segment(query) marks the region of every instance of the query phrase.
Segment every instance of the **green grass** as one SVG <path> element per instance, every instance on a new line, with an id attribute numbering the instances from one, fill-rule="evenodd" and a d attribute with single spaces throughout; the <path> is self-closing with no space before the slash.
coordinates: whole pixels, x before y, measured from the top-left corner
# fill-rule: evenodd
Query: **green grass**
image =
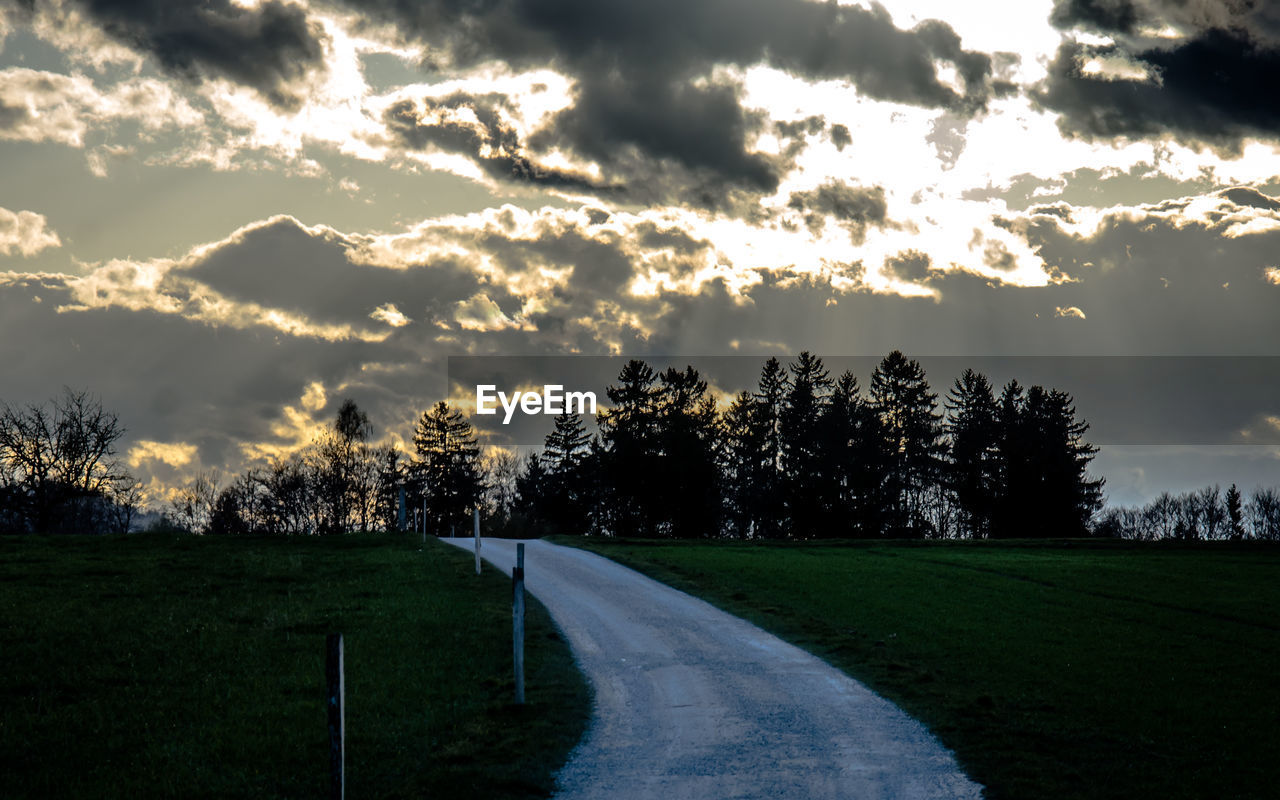
<path id="1" fill-rule="evenodd" d="M 1258 546 L 1171 546 L 1112 543 L 862 543 L 836 545 L 637 542 L 561 538 L 565 542 L 599 552 L 704 598 L 820 655 L 896 702 L 931 728 L 994 798 L 1272 798 L 1280 778 L 1280 548 Z"/>
<path id="2" fill-rule="evenodd" d="M 118 537 L 0 537 L 0 793 L 7 797 L 320 797 L 328 790 L 325 633 L 342 632 L 345 638 L 348 790 L 352 797 L 524 798 L 548 795 L 553 774 L 579 739 L 589 715 L 589 691 L 543 607 L 529 601 L 526 707 L 512 705 L 510 580 L 489 568 L 477 579 L 469 555 L 432 540 L 424 553 L 415 540 L 381 535 L 276 539 L 138 536 Z"/>

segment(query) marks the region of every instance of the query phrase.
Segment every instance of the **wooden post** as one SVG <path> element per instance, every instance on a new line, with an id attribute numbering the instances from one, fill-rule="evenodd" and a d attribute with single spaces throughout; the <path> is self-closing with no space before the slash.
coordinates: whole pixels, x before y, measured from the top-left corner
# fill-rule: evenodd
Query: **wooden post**
<path id="1" fill-rule="evenodd" d="M 524 667 L 524 621 L 525 613 L 524 590 L 524 543 L 517 543 L 517 563 L 512 572 L 513 584 L 513 654 L 515 677 L 515 703 L 522 706 L 525 702 Z"/>
<path id="2" fill-rule="evenodd" d="M 330 747 L 330 796 L 332 800 L 345 800 L 345 751 L 344 747 L 345 729 L 344 651 L 342 634 L 334 633 L 327 636 L 326 670 L 328 682 L 328 723 Z"/>
<path id="3" fill-rule="evenodd" d="M 475 557 L 475 570 L 477 575 L 481 575 L 480 542 L 480 533 L 479 510 L 477 506 L 473 511 L 473 533 Z"/>

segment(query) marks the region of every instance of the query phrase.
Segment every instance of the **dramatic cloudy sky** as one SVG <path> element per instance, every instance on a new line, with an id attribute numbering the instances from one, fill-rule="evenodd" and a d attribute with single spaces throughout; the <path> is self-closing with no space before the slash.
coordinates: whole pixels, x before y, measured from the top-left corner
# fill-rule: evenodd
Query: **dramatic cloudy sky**
<path id="1" fill-rule="evenodd" d="M 1280 483 L 1280 352 L 1280 5 L 1246 0 L 1056 0 L 853 2 L 794 0 L 202 0 L 0 0 L 0 401 L 36 403 L 69 385 L 97 392 L 130 429 L 123 453 L 156 497 L 197 469 L 231 470 L 296 449 L 350 396 L 369 411 L 383 439 L 408 439 L 414 417 L 444 394 L 447 356 L 489 354 L 880 355 L 897 347 L 914 356 L 1081 356 L 1061 381 L 1108 444 L 1096 463 L 1118 503 L 1204 483 Z M 1132 423 L 1166 420 L 1166 428 L 1131 434 L 1090 379 L 1113 356 L 1150 356 L 1169 384 Z M 942 391 L 956 375 L 929 373 Z"/>

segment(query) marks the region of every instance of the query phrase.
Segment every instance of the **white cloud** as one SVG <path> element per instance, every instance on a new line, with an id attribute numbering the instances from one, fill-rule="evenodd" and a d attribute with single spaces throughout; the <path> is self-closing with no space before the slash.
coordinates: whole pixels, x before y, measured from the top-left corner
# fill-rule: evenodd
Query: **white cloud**
<path id="1" fill-rule="evenodd" d="M 0 106 L 5 112 L 0 118 L 0 140 L 41 142 L 50 141 L 78 148 L 84 146 L 86 133 L 91 127 L 126 120 L 136 121 L 145 130 L 154 132 L 171 127 L 191 127 L 201 123 L 205 118 L 167 84 L 156 79 L 136 78 L 117 83 L 108 90 L 100 90 L 90 78 L 81 74 L 67 75 L 24 68 L 11 67 L 0 71 Z"/>
<path id="2" fill-rule="evenodd" d="M 377 307 L 369 316 L 373 319 L 384 322 L 393 327 L 402 327 L 408 325 L 410 322 L 409 318 L 399 311 L 399 310 L 393 303 L 386 303 Z"/>
<path id="3" fill-rule="evenodd" d="M 147 462 L 159 462 L 175 468 L 185 467 L 195 460 L 197 453 L 197 446 L 185 442 L 167 443 L 148 440 L 139 440 L 134 446 L 129 449 L 126 460 L 129 465 L 135 469 L 140 467 Z"/>
<path id="4" fill-rule="evenodd" d="M 47 220 L 43 215 L 29 211 L 13 212 L 0 206 L 0 255 L 7 256 L 16 253 L 24 257 L 30 257 L 46 249 L 60 246 L 61 242 L 57 233 L 47 227 Z"/>

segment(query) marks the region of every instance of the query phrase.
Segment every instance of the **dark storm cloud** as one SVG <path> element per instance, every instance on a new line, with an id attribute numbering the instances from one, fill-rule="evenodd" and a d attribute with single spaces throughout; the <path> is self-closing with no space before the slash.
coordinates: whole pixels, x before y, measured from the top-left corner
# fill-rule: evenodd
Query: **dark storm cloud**
<path id="1" fill-rule="evenodd" d="M 815 234 L 819 233 L 829 217 L 848 230 L 854 242 L 859 243 L 863 240 L 867 226 L 882 226 L 886 223 L 887 206 L 883 187 L 857 187 L 841 182 L 829 181 L 811 190 L 792 193 L 787 206 L 798 211 L 803 215 L 806 226 Z"/>
<path id="2" fill-rule="evenodd" d="M 928 254 L 913 250 L 907 250 L 885 259 L 885 270 L 891 275 L 905 281 L 918 283 L 926 281 L 930 275 L 931 260 Z"/>
<path id="3" fill-rule="evenodd" d="M 349 6 L 394 22 L 432 47 L 441 66 L 465 66 L 496 58 L 519 68 L 551 65 L 576 79 L 577 96 L 530 145 L 536 148 L 560 147 L 600 164 L 610 178 L 621 180 L 640 203 L 672 197 L 703 206 L 723 205 L 717 195 L 733 191 L 772 192 L 785 165 L 748 149 L 748 138 L 764 121 L 742 107 L 741 88 L 731 76 L 712 77 L 713 66 L 766 63 L 810 79 L 848 79 L 867 97 L 970 113 L 984 107 L 989 94 L 990 58 L 961 48 L 959 37 L 946 24 L 930 19 L 907 31 L 896 28 L 883 6 L 867 9 L 796 0 L 664 0 L 642 3 L 625 0 L 464 1 L 346 0 Z M 965 85 L 960 94 L 940 81 L 934 63 L 939 60 L 953 64 Z"/>
<path id="4" fill-rule="evenodd" d="M 1220 195 L 1238 205 L 1273 211 L 1280 211 L 1280 202 L 1273 198 L 1251 187 L 1234 187 L 1220 191 Z"/>
<path id="5" fill-rule="evenodd" d="M 314 380 L 333 386 L 358 373 L 361 364 L 388 356 L 389 348 L 356 341 L 332 342 L 283 335 L 265 326 L 236 330 L 148 310 L 136 311 L 118 307 L 59 312 L 58 308 L 73 301 L 66 277 L 0 279 L 0 364 L 5 375 L 2 399 L 11 403 L 41 402 L 57 393 L 65 383 L 101 394 L 104 404 L 117 413 L 128 430 L 124 449 L 139 440 L 197 443 L 203 464 L 239 467 L 241 443 L 278 440 L 271 428 L 282 420 L 282 407 L 297 404 L 304 387 Z"/>
<path id="6" fill-rule="evenodd" d="M 318 24 L 308 20 L 305 9 L 276 0 L 267 0 L 254 9 L 240 7 L 228 0 L 205 0 L 195 3 L 160 0 L 73 0 L 71 4 L 80 8 L 109 36 L 141 53 L 148 54 L 166 71 L 188 79 L 221 78 L 255 89 L 272 104 L 285 109 L 297 108 L 301 101 L 298 83 L 314 70 L 322 68 L 325 33 Z"/>
<path id="7" fill-rule="evenodd" d="M 1062 28 L 1081 27 L 1094 30 L 1131 33 L 1139 20 L 1138 10 L 1132 0 L 1056 0 L 1049 20 L 1057 27 Z"/>
<path id="8" fill-rule="evenodd" d="M 526 148 L 515 129 L 504 120 L 500 109 L 509 104 L 505 96 L 494 94 L 479 96 L 457 93 L 441 99 L 423 98 L 419 104 L 405 99 L 390 106 L 383 116 L 388 132 L 404 147 L 420 150 L 432 147 L 448 152 L 466 155 L 479 164 L 492 178 L 551 187 L 588 189 L 607 194 L 616 187 L 598 185 L 587 176 L 539 165 L 525 155 Z M 469 112 L 475 120 L 440 115 L 440 112 L 456 112 L 461 110 Z"/>
<path id="9" fill-rule="evenodd" d="M 450 319 L 454 304 L 484 288 L 475 271 L 451 257 L 403 268 L 390 268 L 354 263 L 349 255 L 356 242 L 333 231 L 311 232 L 289 217 L 282 217 L 248 230 L 236 239 L 209 252 L 188 268 L 171 271 L 161 289 L 179 296 L 190 291 L 189 281 L 212 289 L 228 299 L 301 314 L 309 321 L 334 325 L 350 325 L 357 329 L 380 329 L 384 326 L 369 317 L 378 307 L 391 303 L 410 318 L 430 323 Z"/>
<path id="10" fill-rule="evenodd" d="M 1268 101 L 1280 76 L 1280 13 L 1273 3 L 1230 3 L 1205 0 L 1186 2 L 1131 2 L 1127 0 L 1059 0 L 1050 19 L 1057 26 L 1102 32 L 1116 37 L 1116 44 L 1092 47 L 1069 41 L 1062 44 L 1049 68 L 1049 76 L 1031 95 L 1046 108 L 1063 113 L 1059 124 L 1064 132 L 1089 138 L 1172 136 L 1234 149 L 1243 137 L 1280 137 L 1280 108 Z M 1123 59 L 1149 72 L 1148 80 L 1111 79 L 1105 74 L 1087 74 L 1080 69 L 1084 60 L 1095 57 Z M 1179 32 L 1175 39 L 1154 38 L 1152 32 L 1169 29 Z"/>

